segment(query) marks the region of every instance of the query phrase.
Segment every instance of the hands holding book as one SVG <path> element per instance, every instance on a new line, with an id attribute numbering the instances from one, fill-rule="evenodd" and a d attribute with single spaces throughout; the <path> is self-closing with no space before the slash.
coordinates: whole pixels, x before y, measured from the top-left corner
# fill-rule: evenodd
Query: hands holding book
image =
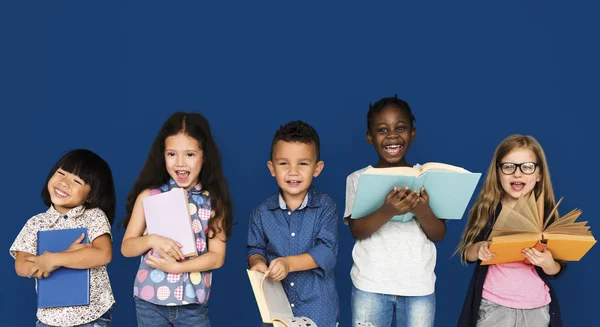
<path id="1" fill-rule="evenodd" d="M 527 259 L 530 264 L 541 267 L 547 275 L 554 275 L 560 271 L 560 264 L 555 261 L 551 251 L 545 247 L 541 251 L 533 247 L 531 248 L 526 248 L 522 249 L 522 253 Z M 492 259 L 496 257 L 495 253 L 489 250 L 490 241 L 482 241 L 478 243 L 478 259 L 482 261 L 487 261 Z"/>
<path id="2" fill-rule="evenodd" d="M 290 271 L 289 264 L 284 256 L 279 258 L 274 259 L 268 267 L 264 261 L 259 261 L 252 266 L 249 270 L 265 273 L 265 277 L 278 281 L 285 279 Z"/>
<path id="3" fill-rule="evenodd" d="M 164 271 L 168 273 L 178 273 L 177 265 L 179 265 L 178 261 L 184 259 L 184 256 L 181 250 L 182 245 L 178 242 L 166 237 L 155 234 L 150 234 L 148 239 L 151 249 L 147 254 L 146 262 L 150 267 Z"/>
<path id="4" fill-rule="evenodd" d="M 45 278 L 49 277 L 52 272 L 61 266 L 57 265 L 52 252 L 48 251 L 44 251 L 40 256 L 30 255 L 26 257 L 25 256 L 25 260 L 34 264 L 30 271 L 28 275 L 29 278 L 33 277 L 38 279 Z M 81 242 L 85 239 L 85 235 L 83 232 L 64 252 L 73 252 L 83 248 L 90 247 L 91 244 Z"/>

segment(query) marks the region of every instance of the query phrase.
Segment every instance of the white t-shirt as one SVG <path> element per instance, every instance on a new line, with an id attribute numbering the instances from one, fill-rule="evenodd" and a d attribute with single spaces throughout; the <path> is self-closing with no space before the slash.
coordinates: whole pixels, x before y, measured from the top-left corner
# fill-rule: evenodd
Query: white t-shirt
<path id="1" fill-rule="evenodd" d="M 376 293 L 406 296 L 421 296 L 428 295 L 434 292 L 436 277 L 434 271 L 436 260 L 436 247 L 426 236 L 416 219 L 405 222 L 389 221 L 369 237 L 363 240 L 356 240 L 352 253 L 353 259 L 353 266 L 351 270 L 351 278 L 355 287 L 363 291 Z M 358 185 L 360 174 L 371 166 L 352 172 L 347 178 L 344 220 L 347 225 L 346 217 L 351 216 Z M 417 163 L 414 168 L 420 168 Z"/>

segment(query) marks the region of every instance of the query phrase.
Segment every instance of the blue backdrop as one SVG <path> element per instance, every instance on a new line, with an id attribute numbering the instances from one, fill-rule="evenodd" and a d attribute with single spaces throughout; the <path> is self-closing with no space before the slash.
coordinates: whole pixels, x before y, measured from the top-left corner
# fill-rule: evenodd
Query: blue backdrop
<path id="1" fill-rule="evenodd" d="M 484 174 L 496 145 L 511 132 L 534 135 L 545 147 L 557 197 L 563 196 L 562 213 L 579 206 L 594 230 L 600 229 L 593 186 L 599 183 L 597 174 L 586 175 L 586 166 L 594 166 L 595 152 L 600 66 L 598 3 L 582 3 L 505 1 L 501 4 L 479 2 L 426 4 L 374 3 L 289 3 L 280 1 L 179 3 L 121 1 L 114 3 L 70 1 L 0 1 L 0 107 L 2 111 L 2 226 L 0 230 L 2 301 L 1 326 L 32 326 L 35 320 L 34 281 L 16 276 L 8 249 L 27 219 L 45 209 L 38 195 L 49 169 L 66 150 L 83 147 L 96 151 L 111 164 L 116 182 L 119 220 L 124 214 L 124 202 L 161 124 L 174 111 L 199 111 L 208 117 L 223 155 L 224 167 L 234 201 L 235 225 L 224 267 L 215 272 L 209 313 L 214 326 L 257 326 L 260 318 L 244 269 L 247 222 L 252 208 L 277 190 L 266 166 L 272 136 L 279 125 L 298 118 L 309 122 L 320 132 L 325 169 L 315 182 L 316 186 L 332 195 L 342 213 L 344 204 L 345 178 L 350 172 L 376 162 L 375 152 L 365 141 L 366 114 L 369 102 L 397 93 L 411 104 L 417 117 L 418 135 L 407 157 L 410 163 L 443 160 Z M 452 254 L 465 224 L 464 220 L 449 222 L 446 238 L 438 244 L 436 326 L 455 325 L 473 267 L 463 267 Z M 600 253 L 595 247 L 581 262 L 571 263 L 565 276 L 555 283 L 567 326 L 585 326 L 598 317 L 593 299 L 600 291 L 596 278 Z M 114 226 L 114 257 L 108 267 L 117 303 L 114 313 L 115 326 L 132 326 L 136 323 L 131 289 L 139 260 L 124 258 L 119 251 L 124 229 Z M 340 217 L 340 243 L 336 275 L 341 302 L 342 326 L 349 326 L 351 249 L 354 241 Z"/>

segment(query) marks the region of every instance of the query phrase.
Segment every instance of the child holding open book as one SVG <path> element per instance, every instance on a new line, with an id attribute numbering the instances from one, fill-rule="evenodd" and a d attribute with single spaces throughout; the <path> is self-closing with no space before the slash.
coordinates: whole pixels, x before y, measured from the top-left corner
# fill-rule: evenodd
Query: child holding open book
<path id="1" fill-rule="evenodd" d="M 353 283 L 352 296 L 352 326 L 391 326 L 394 312 L 396 312 L 396 326 L 433 326 L 435 311 L 435 277 L 436 249 L 433 243 L 442 240 L 445 234 L 445 223 L 434 215 L 428 203 L 429 197 L 426 190 L 412 191 L 407 188 L 389 190 L 384 202 L 377 210 L 363 217 L 356 217 L 352 215 L 360 174 L 372 166 L 354 172 L 348 176 L 346 188 L 346 203 L 344 219 L 356 241 L 352 254 L 354 262 L 351 272 L 351 278 Z M 387 97 L 370 106 L 367 116 L 367 142 L 373 145 L 379 158 L 376 168 L 393 167 L 410 167 L 405 155 L 416 135 L 415 118 L 408 103 L 396 97 Z M 390 221 L 394 216 L 403 215 L 411 211 L 415 218 L 405 222 Z M 418 169 L 420 164 L 413 167 Z"/>
<path id="2" fill-rule="evenodd" d="M 275 134 L 271 148 L 271 156 L 267 165 L 279 188 L 278 192 L 261 203 L 253 212 L 250 218 L 247 246 L 248 262 L 251 270 L 266 273 L 267 278 L 282 282 L 293 313 L 297 317 L 308 317 L 320 327 L 336 327 L 339 321 L 339 303 L 334 271 L 338 247 L 337 218 L 337 206 L 331 197 L 311 186 L 312 179 L 320 174 L 325 164 L 320 159 L 320 143 L 318 135 L 311 126 L 301 121 L 295 121 L 282 126 Z"/>
<path id="3" fill-rule="evenodd" d="M 534 248 L 525 248 L 522 252 L 532 265 L 521 262 L 486 265 L 481 265 L 481 261 L 490 260 L 496 255 L 489 250 L 488 237 L 503 206 L 514 207 L 519 198 L 529 196 L 533 191 L 536 197 L 543 195 L 544 212 L 551 212 L 555 202 L 546 157 L 540 144 L 532 136 L 512 135 L 501 142 L 497 147 L 489 167 L 483 188 L 470 213 L 468 222 L 457 250 L 463 262 L 476 263 L 458 324 L 460 326 L 562 326 L 561 317 L 557 300 L 549 279 L 558 277 L 565 270 L 565 263 L 554 260 L 550 250 L 539 251 Z M 547 219 L 555 219 L 555 214 Z"/>
<path id="4" fill-rule="evenodd" d="M 211 133 L 208 121 L 200 114 L 179 112 L 172 115 L 163 125 L 153 143 L 151 150 L 138 178 L 128 196 L 126 204 L 126 216 L 123 223 L 127 227 L 120 251 L 127 257 L 142 256 L 134 284 L 134 298 L 139 326 L 184 326 L 205 327 L 210 326 L 208 315 L 208 302 L 212 280 L 212 270 L 219 268 L 225 263 L 226 241 L 231 234 L 232 216 L 231 202 L 225 178 L 222 171 L 220 154 Z M 153 195 L 169 191 L 175 188 L 182 188 L 186 190 L 188 205 L 198 256 L 185 258 L 177 241 L 155 234 L 145 234 L 146 226 L 143 199 Z"/>
<path id="5" fill-rule="evenodd" d="M 111 310 L 115 302 L 106 268 L 112 257 L 111 225 L 115 215 L 115 190 L 112 174 L 109 166 L 100 156 L 86 149 L 77 149 L 69 152 L 59 159 L 50 172 L 42 190 L 42 199 L 48 210 L 29 219 L 10 248 L 10 254 L 16 259 L 15 268 L 18 276 L 41 279 L 50 277 L 56 269 L 63 267 L 74 269 L 90 269 L 89 278 L 89 305 L 51 307 L 37 308 L 37 327 L 55 326 L 76 326 L 89 327 L 93 326 L 106 327 L 112 324 Z M 78 236 L 67 250 L 60 252 L 45 252 L 36 256 L 38 245 L 38 231 L 46 231 L 70 229 L 86 227 L 88 243 L 82 245 L 85 235 Z"/>

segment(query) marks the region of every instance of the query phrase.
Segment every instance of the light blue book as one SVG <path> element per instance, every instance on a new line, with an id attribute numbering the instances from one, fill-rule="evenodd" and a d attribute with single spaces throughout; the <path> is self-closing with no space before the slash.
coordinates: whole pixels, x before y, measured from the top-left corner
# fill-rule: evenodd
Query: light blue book
<path id="1" fill-rule="evenodd" d="M 431 162 L 422 165 L 419 170 L 412 167 L 369 168 L 360 175 L 357 192 L 352 212 L 352 218 L 362 218 L 377 210 L 384 202 L 386 195 L 395 187 L 402 188 L 407 187 L 411 190 L 419 191 L 423 186 L 429 197 L 429 204 L 435 216 L 441 219 L 461 219 L 465 211 L 480 178 L 482 173 L 473 173 L 459 167 L 447 164 Z M 392 221 L 406 222 L 413 218 L 413 214 L 409 213 L 393 217 Z"/>

